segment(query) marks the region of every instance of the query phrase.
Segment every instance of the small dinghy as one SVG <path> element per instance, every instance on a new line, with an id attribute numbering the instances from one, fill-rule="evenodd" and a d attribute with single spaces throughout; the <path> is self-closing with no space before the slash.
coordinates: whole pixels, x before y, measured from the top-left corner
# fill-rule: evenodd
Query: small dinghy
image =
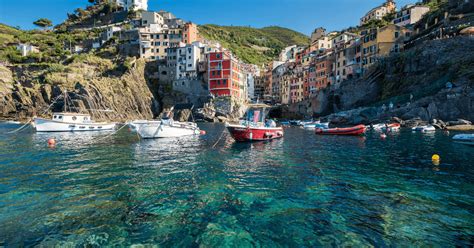
<path id="1" fill-rule="evenodd" d="M 327 129 L 329 128 L 329 122 L 322 123 L 320 122 L 315 122 L 311 123 L 308 123 L 303 126 L 304 129 L 309 130 L 315 130 L 316 128 Z"/>
<path id="2" fill-rule="evenodd" d="M 435 132 L 436 130 L 436 128 L 434 126 L 430 125 L 425 125 L 427 126 L 420 126 L 414 127 L 413 126 L 412 131 L 417 132 L 424 132 L 422 133 Z"/>
<path id="3" fill-rule="evenodd" d="M 452 138 L 454 142 L 467 145 L 471 145 L 474 146 L 474 134 L 460 134 L 453 136 L 453 138 Z"/>
<path id="4" fill-rule="evenodd" d="M 392 123 L 390 124 L 377 124 L 372 126 L 373 130 L 378 131 L 383 131 L 383 132 L 387 131 L 389 132 L 396 131 L 400 130 L 401 125 L 398 123 Z"/>
<path id="5" fill-rule="evenodd" d="M 366 126 L 364 125 L 360 125 L 356 126 L 347 128 L 332 128 L 328 129 L 318 128 L 315 130 L 315 133 L 319 135 L 352 135 L 350 136 L 360 135 L 364 134 L 366 130 Z"/>
<path id="6" fill-rule="evenodd" d="M 182 122 L 174 121 L 171 119 L 164 119 L 155 121 L 141 120 L 136 120 L 129 123 L 128 124 L 132 130 L 138 133 L 140 137 L 144 139 L 163 138 L 169 138 L 196 135 L 200 135 L 200 130 L 196 123 L 190 122 Z"/>

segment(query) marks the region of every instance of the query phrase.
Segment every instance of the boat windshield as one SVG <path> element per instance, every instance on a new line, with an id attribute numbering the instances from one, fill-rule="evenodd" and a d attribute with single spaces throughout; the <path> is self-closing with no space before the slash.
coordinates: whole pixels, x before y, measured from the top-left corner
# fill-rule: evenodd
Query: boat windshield
<path id="1" fill-rule="evenodd" d="M 247 111 L 246 117 L 246 121 L 256 124 L 259 123 L 264 123 L 265 119 L 265 109 L 263 108 L 252 108 Z"/>

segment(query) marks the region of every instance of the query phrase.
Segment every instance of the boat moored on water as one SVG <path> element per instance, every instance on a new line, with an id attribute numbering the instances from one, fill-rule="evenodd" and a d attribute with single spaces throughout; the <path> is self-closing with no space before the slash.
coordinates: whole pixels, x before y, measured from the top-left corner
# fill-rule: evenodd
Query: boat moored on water
<path id="1" fill-rule="evenodd" d="M 53 113 L 52 119 L 37 118 L 37 117 L 33 119 L 33 126 L 37 132 L 73 132 L 96 131 L 100 131 L 111 130 L 115 129 L 116 123 L 96 122 L 92 121 L 90 114 L 84 114 L 64 112 L 59 113 Z"/>
<path id="2" fill-rule="evenodd" d="M 381 123 L 383 124 L 376 124 L 372 126 L 372 129 L 376 131 L 386 131 L 390 132 L 395 131 L 399 131 L 401 127 L 402 126 L 398 123 L 385 124 Z"/>
<path id="3" fill-rule="evenodd" d="M 53 113 L 51 119 L 49 119 L 34 117 L 32 125 L 37 132 L 82 132 L 99 131 L 114 130 L 117 123 L 98 122 L 94 122 L 89 114 L 77 113 L 72 112 L 68 111 L 68 107 L 70 109 L 72 108 L 67 104 L 72 102 L 69 98 L 67 90 L 63 92 L 65 93 L 62 95 L 64 103 L 63 104 L 63 111 L 59 112 Z"/>
<path id="4" fill-rule="evenodd" d="M 421 132 L 425 133 L 434 132 L 436 131 L 436 128 L 434 126 L 430 125 L 425 125 L 427 126 L 421 126 L 413 127 L 412 130 L 414 132 Z"/>
<path id="5" fill-rule="evenodd" d="M 233 138 L 238 142 L 242 142 L 263 141 L 275 139 L 282 138 L 284 134 L 283 127 L 277 127 L 274 121 L 269 121 L 265 122 L 266 111 L 269 107 L 268 105 L 260 104 L 254 104 L 249 106 L 249 109 L 245 115 L 246 119 L 241 121 L 239 124 L 226 124 L 227 129 Z"/>
<path id="6" fill-rule="evenodd" d="M 317 128 L 328 129 L 329 127 L 329 122 L 324 122 L 322 123 L 318 121 L 319 122 L 314 122 L 305 124 L 303 127 L 304 129 L 309 130 L 315 130 Z"/>
<path id="7" fill-rule="evenodd" d="M 345 128 L 332 128 L 328 129 L 318 128 L 315 131 L 316 134 L 321 135 L 344 135 L 355 136 L 364 134 L 366 131 L 366 126 L 364 125 L 359 125 L 357 126 Z"/>
<path id="8" fill-rule="evenodd" d="M 462 144 L 474 146 L 474 134 L 458 134 L 454 136 L 452 138 L 454 142 Z"/>
<path id="9" fill-rule="evenodd" d="M 199 135 L 201 131 L 195 122 L 181 122 L 175 121 L 171 119 L 163 119 L 161 120 L 152 121 L 144 120 L 136 120 L 129 123 L 128 124 L 133 131 L 137 132 L 140 137 L 145 139 L 162 138 L 171 138 L 178 137 L 195 135 Z"/>

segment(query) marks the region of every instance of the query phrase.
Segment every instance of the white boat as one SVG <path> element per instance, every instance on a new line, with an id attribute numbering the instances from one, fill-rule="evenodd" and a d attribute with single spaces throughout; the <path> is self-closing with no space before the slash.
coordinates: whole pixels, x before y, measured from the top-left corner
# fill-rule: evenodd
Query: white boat
<path id="1" fill-rule="evenodd" d="M 412 131 L 417 132 L 425 132 L 423 133 L 431 132 L 435 132 L 436 130 L 436 128 L 435 127 L 431 125 L 426 125 L 428 126 L 420 126 L 414 127 L 413 126 Z"/>
<path id="2" fill-rule="evenodd" d="M 309 130 L 315 130 L 317 128 L 324 129 L 328 129 L 329 127 L 329 122 L 323 122 L 325 123 L 318 122 L 314 122 L 312 123 L 308 123 L 303 126 L 304 129 Z"/>
<path id="3" fill-rule="evenodd" d="M 469 145 L 474 145 L 474 134 L 459 134 L 452 137 L 453 141 L 457 143 Z"/>
<path id="4" fill-rule="evenodd" d="M 390 131 L 388 132 L 399 131 L 401 127 L 402 126 L 398 123 L 395 123 L 387 124 L 381 123 L 383 124 L 378 124 L 372 125 L 372 129 L 375 131 L 382 132 Z"/>
<path id="5" fill-rule="evenodd" d="M 19 121 L 6 121 L 3 123 L 7 124 L 18 125 L 23 124 Z"/>
<path id="6" fill-rule="evenodd" d="M 53 119 L 34 118 L 33 126 L 37 132 L 72 132 L 95 131 L 100 131 L 111 130 L 115 129 L 115 123 L 93 122 L 90 115 L 86 114 L 72 113 L 64 112 L 59 113 L 53 113 Z"/>
<path id="7" fill-rule="evenodd" d="M 160 121 L 136 120 L 132 122 L 128 123 L 132 130 L 137 132 L 141 138 L 147 139 L 156 138 L 168 138 L 185 136 L 196 135 L 200 135 L 200 130 L 196 123 L 190 122 L 178 122 L 171 119 L 165 119 Z"/>

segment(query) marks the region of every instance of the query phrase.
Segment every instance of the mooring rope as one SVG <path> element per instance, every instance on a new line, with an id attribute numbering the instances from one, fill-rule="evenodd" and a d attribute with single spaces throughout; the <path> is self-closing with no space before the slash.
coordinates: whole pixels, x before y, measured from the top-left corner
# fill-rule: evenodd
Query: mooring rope
<path id="1" fill-rule="evenodd" d="M 212 147 L 214 150 L 215 147 L 220 141 L 226 133 L 225 130 L 226 132 L 226 128 L 224 128 L 222 132 L 220 137 L 219 138 Z"/>
<path id="2" fill-rule="evenodd" d="M 8 134 L 15 133 L 21 130 L 31 123 L 32 122 L 31 118 L 28 122 L 19 128 L 9 132 L 7 132 Z"/>
<path id="3" fill-rule="evenodd" d="M 122 127 L 110 134 L 104 137 L 98 139 L 95 141 L 101 141 L 110 137 L 114 135 L 124 128 L 128 126 L 128 125 L 126 122 Z"/>
<path id="4" fill-rule="evenodd" d="M 6 132 L 9 134 L 18 132 L 23 129 L 33 121 L 33 119 L 30 119 L 28 122 L 19 128 L 9 132 Z M 61 95 L 60 95 L 53 100 L 53 101 L 48 107 L 41 115 L 44 115 L 57 101 L 61 97 L 63 96 Z"/>

